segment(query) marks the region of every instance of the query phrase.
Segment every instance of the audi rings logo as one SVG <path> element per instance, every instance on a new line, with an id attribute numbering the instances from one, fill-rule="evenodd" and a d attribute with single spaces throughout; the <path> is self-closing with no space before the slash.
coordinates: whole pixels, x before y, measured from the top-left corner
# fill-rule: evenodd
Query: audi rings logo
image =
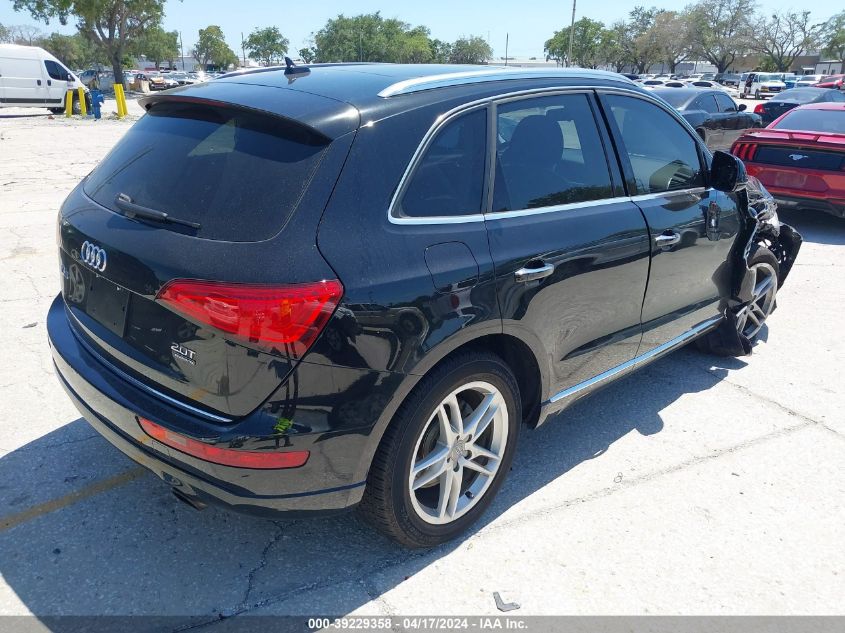
<path id="1" fill-rule="evenodd" d="M 101 273 L 105 271 L 107 264 L 107 255 L 104 249 L 85 240 L 82 245 L 80 251 L 80 260 L 88 266 Z"/>

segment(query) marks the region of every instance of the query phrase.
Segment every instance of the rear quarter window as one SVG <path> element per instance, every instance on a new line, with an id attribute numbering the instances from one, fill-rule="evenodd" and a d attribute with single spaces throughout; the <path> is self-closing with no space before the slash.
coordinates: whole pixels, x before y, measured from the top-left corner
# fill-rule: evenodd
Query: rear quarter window
<path id="1" fill-rule="evenodd" d="M 201 225 L 195 236 L 208 239 L 234 241 L 260 241 L 274 236 L 296 209 L 328 144 L 327 140 L 295 122 L 240 110 L 191 104 L 165 104 L 157 104 L 135 124 L 85 182 L 84 193 L 100 204 L 120 214 L 114 199 L 120 194 L 128 195 L 135 203 Z M 185 227 L 161 223 L 160 227 L 184 233 Z"/>

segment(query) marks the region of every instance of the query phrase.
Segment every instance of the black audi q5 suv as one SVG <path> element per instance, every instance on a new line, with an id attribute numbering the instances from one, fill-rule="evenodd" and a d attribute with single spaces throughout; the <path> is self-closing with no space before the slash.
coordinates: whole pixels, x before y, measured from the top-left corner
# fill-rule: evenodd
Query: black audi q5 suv
<path id="1" fill-rule="evenodd" d="M 778 219 L 772 199 L 732 155 L 709 152 L 695 132 L 669 105 L 620 75 L 595 71 L 452 66 L 329 64 L 247 71 L 141 98 L 146 113 L 70 195 L 59 213 L 57 233 L 63 289 L 48 311 L 49 337 L 58 377 L 82 415 L 111 443 L 162 478 L 180 499 L 198 508 L 213 503 L 261 515 L 330 513 L 357 506 L 370 524 L 408 546 L 430 546 L 454 537 L 478 519 L 499 489 L 511 465 L 521 427 L 533 428 L 581 397 L 693 340 L 712 353 L 747 354 L 798 251 L 802 238 Z"/>

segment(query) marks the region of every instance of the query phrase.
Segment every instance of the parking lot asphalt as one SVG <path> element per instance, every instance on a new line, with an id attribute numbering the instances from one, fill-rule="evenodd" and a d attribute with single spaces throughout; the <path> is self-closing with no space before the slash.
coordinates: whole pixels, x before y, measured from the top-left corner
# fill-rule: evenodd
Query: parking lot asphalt
<path id="1" fill-rule="evenodd" d="M 179 626 L 207 623 L 224 631 L 225 617 L 240 614 L 497 614 L 493 593 L 520 605 L 519 614 L 845 614 L 845 416 L 843 310 L 845 306 L 845 221 L 810 213 L 781 214 L 804 234 L 805 245 L 752 356 L 736 359 L 706 356 L 687 347 L 576 405 L 537 431 L 523 433 L 513 469 L 486 517 L 461 540 L 429 551 L 408 552 L 370 531 L 351 514 L 323 520 L 261 520 L 211 508 L 199 513 L 175 501 L 165 484 L 124 457 L 82 421 L 54 377 L 44 326 L 46 310 L 59 288 L 54 216 L 64 197 L 129 127 L 130 121 L 64 119 L 11 108 L 0 114 L 0 614 L 161 614 L 177 616 Z"/>

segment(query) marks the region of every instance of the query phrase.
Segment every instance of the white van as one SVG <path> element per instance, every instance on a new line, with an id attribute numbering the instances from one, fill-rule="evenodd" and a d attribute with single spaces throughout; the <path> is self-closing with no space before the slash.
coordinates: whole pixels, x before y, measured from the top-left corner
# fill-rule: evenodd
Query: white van
<path id="1" fill-rule="evenodd" d="M 36 107 L 47 108 L 55 113 L 64 112 L 65 96 L 68 89 L 75 90 L 83 85 L 79 78 L 43 48 L 8 44 L 0 44 L 0 107 Z M 74 95 L 74 111 L 79 111 L 78 95 Z"/>
<path id="2" fill-rule="evenodd" d="M 776 73 L 765 73 L 751 72 L 739 86 L 739 98 L 745 98 L 752 95 L 754 99 L 762 99 L 766 97 L 770 97 L 781 92 L 786 89 L 786 84 L 780 79 L 780 75 Z"/>

